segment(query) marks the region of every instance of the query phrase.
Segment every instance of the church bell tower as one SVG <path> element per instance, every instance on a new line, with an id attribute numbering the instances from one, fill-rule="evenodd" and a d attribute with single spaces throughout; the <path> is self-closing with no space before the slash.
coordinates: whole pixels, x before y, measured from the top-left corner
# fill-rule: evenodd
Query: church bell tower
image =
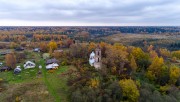
<path id="1" fill-rule="evenodd" d="M 99 44 L 95 50 L 95 60 L 94 67 L 97 69 L 101 69 L 101 64 L 102 66 L 101 61 L 101 50 Z"/>
<path id="2" fill-rule="evenodd" d="M 101 50 L 99 46 L 95 49 L 95 56 L 96 54 L 95 59 L 96 64 L 97 63 L 101 62 Z"/>

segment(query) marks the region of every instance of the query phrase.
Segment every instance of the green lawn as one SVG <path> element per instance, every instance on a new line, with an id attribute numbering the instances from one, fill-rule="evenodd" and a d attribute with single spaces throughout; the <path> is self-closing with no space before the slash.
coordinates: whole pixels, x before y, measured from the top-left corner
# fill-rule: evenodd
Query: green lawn
<path id="1" fill-rule="evenodd" d="M 0 73 L 0 78 L 4 79 L 6 81 L 10 84 L 16 83 L 20 83 L 25 81 L 29 81 L 35 78 L 37 78 L 37 73 L 39 69 L 37 68 L 33 68 L 31 69 L 22 69 L 22 72 L 21 73 L 16 75 L 12 73 L 14 72 L 13 71 L 5 72 Z"/>

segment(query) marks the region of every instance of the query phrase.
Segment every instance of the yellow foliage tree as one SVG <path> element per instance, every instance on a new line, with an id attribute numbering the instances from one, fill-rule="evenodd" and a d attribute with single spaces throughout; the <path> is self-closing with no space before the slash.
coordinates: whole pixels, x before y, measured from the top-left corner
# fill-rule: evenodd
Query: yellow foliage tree
<path id="1" fill-rule="evenodd" d="M 112 46 L 117 49 L 119 49 L 125 51 L 127 51 L 127 47 L 122 45 L 123 44 L 116 43 Z"/>
<path id="2" fill-rule="evenodd" d="M 130 66 L 131 67 L 133 72 L 135 72 L 137 70 L 137 66 L 136 62 L 133 55 L 132 57 L 131 55 Z"/>
<path id="3" fill-rule="evenodd" d="M 88 47 L 88 51 L 89 53 L 96 48 L 96 44 L 93 42 L 91 42 Z"/>
<path id="4" fill-rule="evenodd" d="M 90 82 L 90 87 L 95 88 L 97 88 L 98 87 L 100 82 L 99 81 L 97 78 L 93 78 L 95 79 L 91 79 Z"/>
<path id="5" fill-rule="evenodd" d="M 171 55 L 170 51 L 166 50 L 168 49 L 161 49 L 163 48 L 159 49 L 160 55 L 165 58 L 172 56 Z"/>
<path id="6" fill-rule="evenodd" d="M 170 88 L 170 86 L 168 85 L 164 85 L 166 86 L 160 86 L 160 89 L 159 89 L 161 93 L 166 94 L 166 93 Z"/>
<path id="7" fill-rule="evenodd" d="M 107 45 L 105 42 L 100 42 L 100 47 L 103 48 Z"/>
<path id="8" fill-rule="evenodd" d="M 106 61 L 105 62 L 109 68 L 110 66 L 111 68 L 116 67 L 116 71 L 119 72 L 116 74 L 120 74 L 123 70 L 124 66 L 124 64 L 128 62 L 128 58 L 126 57 L 128 57 L 128 53 L 125 51 L 121 49 L 123 48 L 117 45 L 115 46 L 108 45 L 110 46 L 107 46 L 107 49 L 105 53 L 106 53 Z"/>
<path id="9" fill-rule="evenodd" d="M 174 51 L 172 52 L 172 56 L 178 58 L 176 59 L 180 59 L 180 50 L 176 51 Z"/>
<path id="10" fill-rule="evenodd" d="M 179 68 L 176 66 L 171 66 L 170 69 L 170 82 L 171 84 L 175 84 L 178 79 L 180 76 L 180 68 Z"/>
<path id="11" fill-rule="evenodd" d="M 138 102 L 139 95 L 140 97 L 139 91 L 137 87 L 137 86 L 133 80 L 129 79 L 122 79 L 124 80 L 120 80 L 119 82 L 121 89 L 122 87 L 123 97 L 127 97 L 127 101 L 130 102 Z"/>
<path id="12" fill-rule="evenodd" d="M 148 69 L 147 73 L 147 77 L 152 80 L 156 79 L 155 78 L 160 76 L 161 74 L 162 69 L 164 65 L 164 60 L 161 56 L 160 59 L 158 56 L 154 58 L 151 64 Z"/>
<path id="13" fill-rule="evenodd" d="M 132 54 L 135 58 L 135 59 L 139 60 L 144 58 L 145 54 L 142 50 L 141 48 L 134 48 L 131 53 L 132 53 Z"/>
<path id="14" fill-rule="evenodd" d="M 57 43 L 54 41 L 50 41 L 48 45 L 49 49 L 51 48 L 54 52 L 55 49 L 57 49 Z"/>

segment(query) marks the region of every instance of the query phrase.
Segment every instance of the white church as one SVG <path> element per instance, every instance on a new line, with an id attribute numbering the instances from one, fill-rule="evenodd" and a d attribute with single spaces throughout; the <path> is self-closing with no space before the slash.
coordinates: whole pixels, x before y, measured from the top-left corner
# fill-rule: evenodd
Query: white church
<path id="1" fill-rule="evenodd" d="M 90 65 L 95 67 L 97 69 L 101 69 L 101 64 L 102 66 L 101 59 L 101 50 L 99 46 L 95 49 L 95 53 L 93 50 L 91 54 L 90 53 L 89 63 Z"/>

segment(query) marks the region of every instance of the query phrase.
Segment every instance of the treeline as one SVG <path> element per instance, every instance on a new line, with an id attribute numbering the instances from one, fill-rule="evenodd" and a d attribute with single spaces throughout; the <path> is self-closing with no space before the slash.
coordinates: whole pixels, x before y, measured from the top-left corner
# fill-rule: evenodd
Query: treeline
<path id="1" fill-rule="evenodd" d="M 163 39 L 159 40 L 161 39 L 147 39 L 145 40 L 141 40 L 129 43 L 131 44 L 128 45 L 130 45 L 143 48 L 145 46 L 143 42 L 144 42 L 148 43 L 145 45 L 153 45 L 155 49 L 161 48 L 165 48 L 171 51 L 175 51 L 180 49 L 180 42 L 177 40 L 173 41 L 175 40 L 165 39 L 161 40 Z"/>
<path id="2" fill-rule="evenodd" d="M 15 41 L 15 42 L 22 41 L 26 41 L 27 40 L 26 36 L 22 35 L 8 35 L 2 34 L 4 35 L 0 35 L 0 41 L 8 42 Z"/>

